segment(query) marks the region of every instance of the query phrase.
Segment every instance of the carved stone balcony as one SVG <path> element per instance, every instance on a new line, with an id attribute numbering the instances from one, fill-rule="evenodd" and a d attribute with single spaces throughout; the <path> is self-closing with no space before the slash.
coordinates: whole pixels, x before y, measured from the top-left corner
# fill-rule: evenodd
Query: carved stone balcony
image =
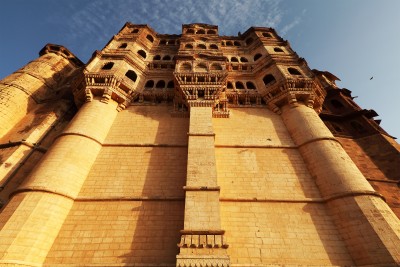
<path id="1" fill-rule="evenodd" d="M 318 112 L 321 110 L 323 101 L 326 95 L 326 94 L 319 84 L 312 78 L 298 78 L 294 79 L 290 78 L 286 78 L 283 82 L 275 82 L 269 86 L 267 84 L 266 90 L 261 94 L 263 98 L 271 110 L 275 112 L 280 113 L 280 109 L 283 105 L 288 104 L 294 103 L 298 101 L 304 102 L 308 106 L 314 108 Z"/>
<path id="2" fill-rule="evenodd" d="M 99 96 L 103 97 L 101 101 L 107 103 L 111 98 L 119 104 L 119 109 L 124 109 L 138 94 L 135 90 L 135 83 L 127 78 L 126 77 L 122 78 L 122 79 L 113 74 L 93 73 L 85 73 L 85 89 L 86 101 L 91 101 L 94 96 Z"/>

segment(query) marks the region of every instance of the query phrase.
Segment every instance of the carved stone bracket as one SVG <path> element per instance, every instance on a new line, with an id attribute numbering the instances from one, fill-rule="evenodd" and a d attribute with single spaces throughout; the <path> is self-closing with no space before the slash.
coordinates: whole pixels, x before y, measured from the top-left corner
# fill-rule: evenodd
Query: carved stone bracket
<path id="1" fill-rule="evenodd" d="M 181 233 L 182 233 L 180 242 L 177 247 L 184 248 L 223 248 L 225 249 L 229 247 L 226 241 L 227 241 L 224 235 L 224 231 L 188 231 L 182 230 Z"/>

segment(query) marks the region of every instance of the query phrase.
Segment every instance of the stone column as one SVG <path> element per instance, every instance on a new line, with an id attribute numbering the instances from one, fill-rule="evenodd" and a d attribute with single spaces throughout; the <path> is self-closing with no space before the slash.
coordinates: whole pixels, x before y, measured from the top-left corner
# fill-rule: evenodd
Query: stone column
<path id="1" fill-rule="evenodd" d="M 31 110 L 44 99 L 56 96 L 60 81 L 66 78 L 76 69 L 84 65 L 65 48 L 57 45 L 47 45 L 40 53 L 40 57 L 29 63 L 27 65 L 0 81 L 0 139 L 11 129 Z"/>
<path id="2" fill-rule="evenodd" d="M 190 107 L 190 118 L 188 150 L 187 177 L 186 185 L 184 188 L 186 192 L 185 201 L 184 230 L 181 230 L 180 253 L 177 257 L 177 266 L 181 267 L 185 266 L 229 266 L 229 258 L 226 251 L 227 246 L 223 231 L 221 228 L 219 199 L 220 189 L 217 185 L 217 176 L 214 141 L 215 135 L 212 124 L 212 107 Z"/>
<path id="3" fill-rule="evenodd" d="M 107 105 L 94 98 L 93 102 L 88 102 L 83 105 L 67 128 L 57 139 L 38 165 L 26 179 L 24 183 L 12 194 L 12 198 L 0 215 L 0 266 L 39 266 L 44 262 L 47 255 L 87 176 L 99 152 L 111 126 L 117 114 L 117 103 L 111 100 Z"/>
<path id="4" fill-rule="evenodd" d="M 398 266 L 400 262 L 400 222 L 382 198 L 370 185 L 339 143 L 333 136 L 314 110 L 300 102 L 292 101 L 291 104 L 287 104 L 282 107 L 282 117 L 285 124 L 294 141 L 299 147 L 300 152 L 326 203 L 328 208 L 355 263 L 359 266 Z"/>

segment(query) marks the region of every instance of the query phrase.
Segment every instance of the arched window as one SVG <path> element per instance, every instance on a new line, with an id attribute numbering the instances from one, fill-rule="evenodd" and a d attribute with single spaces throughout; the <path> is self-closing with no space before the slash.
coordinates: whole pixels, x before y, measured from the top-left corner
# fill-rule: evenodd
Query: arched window
<path id="1" fill-rule="evenodd" d="M 194 34 L 194 30 L 192 29 L 187 29 L 186 32 L 186 34 Z"/>
<path id="2" fill-rule="evenodd" d="M 161 80 L 157 82 L 156 87 L 157 88 L 161 89 L 159 88 L 165 88 L 165 81 L 163 80 Z"/>
<path id="3" fill-rule="evenodd" d="M 193 45 L 189 44 L 187 44 L 186 43 L 185 48 L 189 49 L 193 49 Z"/>
<path id="4" fill-rule="evenodd" d="M 216 31 L 214 30 L 209 30 L 208 29 L 207 34 L 216 34 Z"/>
<path id="5" fill-rule="evenodd" d="M 233 45 L 232 41 L 227 41 L 226 44 L 226 46 L 233 46 Z"/>
<path id="6" fill-rule="evenodd" d="M 210 70 L 213 71 L 222 70 L 222 66 L 219 64 L 215 63 L 210 66 Z"/>
<path id="7" fill-rule="evenodd" d="M 154 81 L 152 80 L 148 80 L 145 85 L 145 88 L 153 88 L 154 86 Z"/>
<path id="8" fill-rule="evenodd" d="M 172 80 L 168 82 L 167 87 L 168 88 L 174 88 L 174 83 Z"/>
<path id="9" fill-rule="evenodd" d="M 244 57 L 241 57 L 240 60 L 242 62 L 248 62 L 248 59 Z"/>
<path id="10" fill-rule="evenodd" d="M 199 44 L 198 43 L 197 48 L 202 49 L 206 49 L 206 46 L 203 44 Z"/>
<path id="11" fill-rule="evenodd" d="M 218 46 L 214 44 L 211 44 L 210 47 L 210 49 L 218 49 Z"/>
<path id="12" fill-rule="evenodd" d="M 246 41 L 246 45 L 249 45 L 253 43 L 254 39 L 250 37 L 251 38 L 246 39 L 245 43 Z"/>
<path id="13" fill-rule="evenodd" d="M 254 57 L 254 61 L 256 61 L 263 56 L 259 53 L 257 53 Z"/>
<path id="14" fill-rule="evenodd" d="M 132 70 L 128 70 L 125 75 L 125 76 L 134 82 L 135 82 L 137 78 L 137 74 L 133 71 Z"/>
<path id="15" fill-rule="evenodd" d="M 122 49 L 128 48 L 127 47 L 127 43 L 123 43 L 117 48 Z"/>
<path id="16" fill-rule="evenodd" d="M 275 46 L 274 51 L 278 53 L 283 53 L 284 52 L 281 48 L 277 47 L 276 48 Z"/>
<path id="17" fill-rule="evenodd" d="M 153 60 L 161 60 L 161 56 L 159 55 L 155 55 L 157 56 L 154 56 Z"/>
<path id="18" fill-rule="evenodd" d="M 238 62 L 238 59 L 235 57 L 231 57 L 231 60 L 229 61 L 234 62 Z"/>
<path id="19" fill-rule="evenodd" d="M 266 32 L 262 33 L 263 37 L 271 38 L 273 36 L 269 33 Z"/>
<path id="20" fill-rule="evenodd" d="M 245 89 L 245 88 L 242 82 L 237 81 L 235 84 L 236 85 L 236 89 Z"/>
<path id="21" fill-rule="evenodd" d="M 196 34 L 205 34 L 205 30 L 201 29 L 197 31 Z"/>
<path id="22" fill-rule="evenodd" d="M 134 29 L 130 32 L 133 33 L 134 33 L 134 34 L 139 32 L 139 29 Z"/>
<path id="23" fill-rule="evenodd" d="M 166 60 L 171 60 L 171 57 L 168 55 L 165 56 L 161 59 Z"/>
<path id="24" fill-rule="evenodd" d="M 137 51 L 137 52 L 141 57 L 145 59 L 146 57 L 147 56 L 145 51 L 141 50 Z"/>
<path id="25" fill-rule="evenodd" d="M 200 63 L 196 66 L 195 71 L 200 72 L 207 72 L 207 67 L 204 63 Z"/>
<path id="26" fill-rule="evenodd" d="M 227 89 L 233 89 L 233 85 L 232 82 L 228 81 L 227 84 Z"/>
<path id="27" fill-rule="evenodd" d="M 275 77 L 271 74 L 266 74 L 268 75 L 264 76 L 263 81 L 266 86 L 275 82 L 276 81 Z"/>
<path id="28" fill-rule="evenodd" d="M 192 68 L 191 64 L 186 62 L 187 63 L 183 63 L 180 67 L 179 70 L 182 72 L 187 72 L 192 70 Z"/>
<path id="29" fill-rule="evenodd" d="M 112 68 L 114 64 L 113 62 L 109 62 L 105 64 L 104 64 L 102 68 L 102 70 L 108 70 L 112 69 Z"/>
<path id="30" fill-rule="evenodd" d="M 330 102 L 334 108 L 335 108 L 339 109 L 344 107 L 344 105 L 340 101 L 336 99 L 332 99 Z"/>
<path id="31" fill-rule="evenodd" d="M 358 133 L 362 133 L 365 132 L 365 128 L 358 122 L 357 121 L 353 121 L 349 124 L 351 124 L 352 128 L 358 132 Z"/>
<path id="32" fill-rule="evenodd" d="M 150 42 L 154 42 L 154 38 L 150 35 L 147 35 L 146 37 Z"/>
<path id="33" fill-rule="evenodd" d="M 301 73 L 295 68 L 288 68 L 288 72 L 292 75 L 301 75 Z"/>
<path id="34" fill-rule="evenodd" d="M 240 42 L 236 41 L 234 41 L 234 46 L 241 46 Z"/>
<path id="35" fill-rule="evenodd" d="M 160 40 L 159 44 L 162 45 L 166 45 L 167 43 L 167 41 L 163 39 L 161 40 Z"/>
<path id="36" fill-rule="evenodd" d="M 251 82 L 249 81 L 245 83 L 247 84 L 246 85 L 247 89 L 256 89 L 255 85 Z"/>
<path id="37" fill-rule="evenodd" d="M 224 46 L 226 45 L 224 41 L 221 41 L 221 45 Z"/>
<path id="38" fill-rule="evenodd" d="M 342 128 L 338 125 L 335 123 L 331 123 L 333 127 L 336 132 L 343 132 Z"/>

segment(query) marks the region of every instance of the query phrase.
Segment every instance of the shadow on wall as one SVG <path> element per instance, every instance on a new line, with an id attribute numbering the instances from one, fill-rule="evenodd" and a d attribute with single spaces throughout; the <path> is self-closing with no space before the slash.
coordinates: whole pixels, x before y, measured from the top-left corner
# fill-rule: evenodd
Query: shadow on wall
<path id="1" fill-rule="evenodd" d="M 180 231 L 183 227 L 184 217 L 184 194 L 183 187 L 186 182 L 187 148 L 187 135 L 189 122 L 189 118 L 173 118 L 169 112 L 173 106 L 159 105 L 155 106 L 132 106 L 124 111 L 140 117 L 141 125 L 132 125 L 135 131 L 132 143 L 139 146 L 132 147 L 132 153 L 136 154 L 134 158 L 137 162 L 133 163 L 142 170 L 137 172 L 138 177 L 131 177 L 143 185 L 140 191 L 132 193 L 143 199 L 142 201 L 135 201 L 133 210 L 135 225 L 130 252 L 121 256 L 125 264 L 143 265 L 176 266 L 176 256 L 179 252 L 177 245 L 180 239 Z"/>

